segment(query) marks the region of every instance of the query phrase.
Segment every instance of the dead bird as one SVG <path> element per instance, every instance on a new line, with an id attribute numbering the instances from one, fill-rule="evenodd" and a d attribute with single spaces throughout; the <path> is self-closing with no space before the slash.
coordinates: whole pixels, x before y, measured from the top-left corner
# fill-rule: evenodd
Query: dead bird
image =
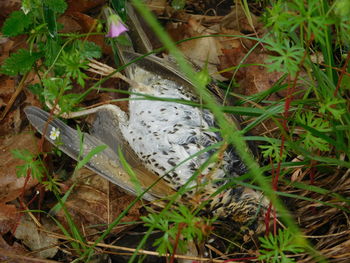
<path id="1" fill-rule="evenodd" d="M 74 115 L 79 116 L 95 113 L 95 120 L 89 134 L 84 134 L 83 144 L 80 146 L 80 137 L 77 130 L 71 128 L 58 119 L 49 122 L 44 135 L 51 143 L 56 144 L 64 152 L 76 160 L 87 155 L 91 150 L 100 145 L 107 145 L 106 149 L 92 157 L 85 166 L 124 189 L 133 194 L 140 194 L 140 191 L 123 168 L 120 158 L 121 152 L 136 174 L 140 188 L 144 190 L 157 181 L 142 197 L 151 201 L 170 196 L 186 185 L 183 202 L 198 203 L 198 197 L 207 204 L 202 210 L 220 218 L 236 222 L 243 225 L 248 224 L 256 228 L 258 220 L 260 208 L 266 205 L 260 192 L 255 191 L 249 188 L 237 185 L 226 189 L 217 194 L 218 189 L 230 181 L 230 178 L 241 176 L 247 172 L 247 167 L 241 160 L 232 147 L 227 147 L 222 153 L 217 163 L 204 164 L 216 153 L 215 145 L 221 145 L 222 139 L 219 132 L 215 131 L 215 120 L 213 115 L 209 110 L 194 106 L 190 103 L 199 104 L 200 100 L 194 91 L 192 83 L 183 76 L 174 66 L 155 56 L 149 56 L 132 64 L 126 68 L 127 78 L 118 73 L 113 77 L 122 78 L 130 84 L 130 96 L 128 112 L 124 112 L 118 107 L 111 104 L 80 112 Z M 49 114 L 37 107 L 28 107 L 24 110 L 30 122 L 40 133 L 44 133 L 45 126 L 49 118 Z M 92 71 L 104 75 L 109 75 L 113 69 L 94 60 L 90 65 Z M 139 54 L 121 49 L 120 56 L 125 63 L 137 58 Z M 53 129 L 60 130 L 60 136 L 58 140 L 50 138 L 50 133 Z M 193 178 L 194 173 L 204 166 L 199 177 Z"/>

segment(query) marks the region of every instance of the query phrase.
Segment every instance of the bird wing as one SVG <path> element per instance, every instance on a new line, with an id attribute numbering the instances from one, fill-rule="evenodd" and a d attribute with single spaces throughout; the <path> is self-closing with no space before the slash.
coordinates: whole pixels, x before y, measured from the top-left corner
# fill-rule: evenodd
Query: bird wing
<path id="1" fill-rule="evenodd" d="M 50 121 L 50 114 L 36 107 L 30 106 L 24 110 L 30 123 L 37 129 L 39 133 L 43 134 L 45 129 L 45 138 L 73 159 L 78 161 L 83 159 L 92 150 L 98 146 L 103 145 L 107 147 L 101 152 L 92 156 L 90 160 L 84 166 L 95 172 L 106 179 L 132 194 L 137 195 L 136 188 L 129 175 L 123 168 L 118 154 L 107 145 L 99 139 L 84 132 L 82 145 L 80 145 L 80 136 L 77 130 L 70 127 L 63 122 L 55 118 Z M 174 192 L 165 182 L 160 180 L 156 185 L 143 195 L 143 198 L 149 201 L 165 197 Z M 142 188 L 145 189 L 152 185 L 158 178 L 157 176 L 147 170 L 138 163 L 133 169 Z M 124 144 L 123 151 L 126 151 L 125 156 L 135 164 L 136 161 L 133 156 L 132 150 L 127 148 Z M 54 128 L 60 130 L 60 135 L 58 139 L 54 140 L 50 137 L 50 133 Z"/>
<path id="2" fill-rule="evenodd" d="M 118 155 L 118 148 L 120 148 L 126 160 L 135 172 L 137 176 L 139 181 L 143 183 L 147 187 L 157 180 L 159 182 L 150 190 L 152 194 L 159 197 L 168 196 L 174 193 L 174 192 L 165 181 L 161 179 L 159 181 L 159 176 L 151 172 L 145 168 L 142 164 L 142 162 L 136 154 L 132 149 L 129 144 L 125 139 L 120 129 L 118 119 L 114 114 L 113 110 L 109 109 L 101 109 L 95 113 L 94 118 L 91 129 L 89 130 L 92 136 L 94 136 L 107 145 Z"/>

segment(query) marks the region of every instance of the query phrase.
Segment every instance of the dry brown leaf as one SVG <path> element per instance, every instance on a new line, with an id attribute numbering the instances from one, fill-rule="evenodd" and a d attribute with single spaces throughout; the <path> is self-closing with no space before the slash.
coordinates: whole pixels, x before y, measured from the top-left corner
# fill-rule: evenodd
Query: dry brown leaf
<path id="1" fill-rule="evenodd" d="M 83 13 L 91 10 L 104 4 L 106 4 L 106 1 L 104 0 L 69 0 L 67 1 L 68 7 L 66 13 L 76 12 L 80 12 Z"/>
<path id="2" fill-rule="evenodd" d="M 29 151 L 34 154 L 38 154 L 38 148 L 37 146 L 38 140 L 32 133 L 26 132 L 16 135 L 9 136 L 0 139 L 0 150 L 1 154 L 0 163 L 0 203 L 4 203 L 13 200 L 19 196 L 22 193 L 24 185 L 26 190 L 34 186 L 38 183 L 37 180 L 30 177 L 27 183 L 25 183 L 26 179 L 25 177 L 18 178 L 16 174 L 16 166 L 23 165 L 23 161 L 13 157 L 11 150 L 18 149 L 24 150 L 25 149 Z"/>
<path id="3" fill-rule="evenodd" d="M 3 75 L 0 78 L 0 107 L 2 111 L 1 118 L 6 113 L 5 117 L 1 120 L 0 125 L 0 136 L 5 136 L 9 134 L 19 133 L 27 121 L 24 115 L 21 110 L 24 106 L 28 105 L 39 106 L 40 104 L 37 97 L 29 91 L 21 89 L 17 84 L 15 78 Z M 40 82 L 39 78 L 34 72 L 30 72 L 27 76 L 25 83 L 22 87 L 30 84 L 34 84 Z"/>
<path id="4" fill-rule="evenodd" d="M 5 107 L 7 103 L 10 99 L 15 90 L 15 80 L 12 78 L 3 75 L 1 76 L 0 77 L 0 108 L 1 108 Z"/>
<path id="5" fill-rule="evenodd" d="M 22 263 L 27 263 L 28 259 L 22 258 L 20 257 L 25 255 L 29 252 L 25 249 L 25 247 L 16 242 L 10 245 L 4 240 L 2 236 L 0 236 L 0 260 L 1 262 Z M 33 260 L 30 260 L 31 263 L 35 263 L 37 261 Z"/>
<path id="6" fill-rule="evenodd" d="M 226 80 L 232 77 L 232 71 L 230 72 L 219 74 L 216 72 L 235 66 L 237 66 L 255 43 L 254 41 L 245 39 L 243 34 L 239 30 L 234 28 L 229 22 L 234 17 L 230 16 L 226 17 L 224 24 L 215 24 L 210 27 L 206 27 L 202 25 L 202 21 L 207 21 L 210 19 L 205 19 L 205 16 L 200 16 L 177 13 L 176 18 L 180 20 L 189 21 L 186 23 L 168 23 L 167 30 L 172 37 L 176 41 L 187 38 L 202 36 L 205 38 L 199 38 L 184 42 L 178 46 L 191 62 L 200 67 L 207 66 L 210 75 L 214 78 L 220 80 Z M 238 36 L 236 37 L 204 37 L 207 36 L 215 35 L 218 34 L 225 34 Z M 217 16 L 214 20 L 218 20 Z"/>
<path id="7" fill-rule="evenodd" d="M 20 215 L 19 214 L 15 205 L 0 203 L 0 235 L 6 234 L 8 232 L 15 227 L 18 221 Z"/>
<path id="8" fill-rule="evenodd" d="M 232 29 L 239 32 L 251 32 L 258 31 L 262 26 L 262 24 L 258 22 L 258 18 L 252 13 L 250 12 L 251 21 L 250 22 L 241 5 L 235 5 L 232 9 L 230 13 L 223 18 L 220 24 L 221 28 L 224 29 Z"/>
<path id="9" fill-rule="evenodd" d="M 82 13 L 81 13 L 76 12 L 72 14 L 73 18 L 82 28 L 82 33 L 87 33 L 94 32 L 98 22 L 98 20 L 92 17 Z M 95 43 L 97 45 L 101 47 L 103 53 L 107 55 L 112 57 L 113 56 L 113 52 L 111 46 L 107 44 L 105 40 L 105 36 L 103 35 L 89 35 L 86 39 L 87 41 L 91 41 Z"/>
<path id="10" fill-rule="evenodd" d="M 110 183 L 100 176 L 84 168 L 78 172 L 77 176 L 73 179 L 77 184 L 65 204 L 74 221 L 78 227 L 81 227 L 85 234 L 92 234 L 105 228 L 103 225 L 111 223 L 119 214 L 125 210 L 135 197 L 129 195 L 122 191 L 116 186 Z M 141 201 L 135 205 L 123 219 L 122 222 L 135 221 L 139 219 L 139 210 L 142 204 Z M 63 212 L 61 210 L 57 215 L 63 223 L 65 220 Z M 114 234 L 122 231 L 126 227 L 118 227 L 113 230 Z"/>
<path id="11" fill-rule="evenodd" d="M 226 71 L 227 70 L 240 64 L 241 61 L 244 57 L 244 50 L 243 46 L 239 45 L 239 46 L 234 48 L 228 49 L 222 49 L 222 51 L 223 55 L 219 56 L 220 62 L 218 66 L 219 71 L 225 71 L 220 74 L 222 75 L 228 79 L 232 78 L 234 70 Z M 246 68 L 242 67 L 244 68 L 239 69 L 235 75 L 236 78 L 239 79 L 244 78 L 245 74 Z"/>
<path id="12" fill-rule="evenodd" d="M 96 27 L 98 22 L 98 20 L 88 15 L 84 14 L 80 12 L 70 12 L 61 17 L 59 21 L 64 24 L 63 32 L 69 33 L 78 32 L 87 34 L 96 31 Z M 93 42 L 101 47 L 103 53 L 107 55 L 112 56 L 113 54 L 112 50 L 110 46 L 106 44 L 105 37 L 104 35 L 90 35 L 81 39 L 85 42 L 85 40 Z"/>
<path id="13" fill-rule="evenodd" d="M 146 0 L 145 3 L 148 8 L 158 16 L 163 15 L 166 9 L 167 5 L 167 1 L 165 0 Z"/>
<path id="14" fill-rule="evenodd" d="M 63 25 L 63 27 L 60 31 L 60 33 L 73 33 L 81 31 L 82 27 L 79 24 L 72 16 L 68 15 L 62 15 L 59 19 L 58 17 L 58 22 Z"/>
<path id="15" fill-rule="evenodd" d="M 191 62 L 200 67 L 207 67 L 210 75 L 217 79 L 222 80 L 226 80 L 217 73 L 217 66 L 220 62 L 219 57 L 222 53 L 221 50 L 222 48 L 219 41 L 214 37 L 205 37 L 203 38 L 199 38 L 184 42 L 179 45 L 180 49 Z M 205 27 L 200 24 L 197 20 L 193 19 L 189 19 L 188 23 L 180 24 L 168 24 L 168 31 L 172 36 L 176 40 L 193 37 L 202 36 L 209 36 L 216 33 L 216 32 Z"/>
<path id="16" fill-rule="evenodd" d="M 20 240 L 29 248 L 34 252 L 37 250 L 39 251 L 35 253 L 35 256 L 42 258 L 50 258 L 54 257 L 58 250 L 59 249 L 55 246 L 58 242 L 58 239 L 50 236 L 45 232 L 40 230 L 36 224 L 33 221 L 28 214 L 23 214 L 14 234 L 15 237 Z M 43 227 L 46 229 L 51 229 L 55 227 L 53 224 L 44 218 L 42 218 Z"/>
<path id="17" fill-rule="evenodd" d="M 9 38 L 5 38 L 5 37 L 0 40 L 0 65 L 2 65 L 4 61 L 4 60 L 8 58 L 10 54 L 10 52 L 14 46 L 15 42 Z"/>
<path id="18" fill-rule="evenodd" d="M 283 73 L 277 72 L 268 72 L 267 68 L 263 64 L 267 65 L 265 61 L 269 55 L 263 54 L 257 54 L 253 52 L 247 59 L 243 64 L 250 64 L 250 67 L 245 67 L 244 72 L 244 78 L 238 80 L 240 85 L 240 89 L 241 93 L 248 96 L 270 89 L 281 77 Z M 270 95 L 268 99 L 273 100 L 277 100 L 281 99 L 280 95 L 275 93 Z M 262 64 L 260 65 L 251 65 L 253 64 Z"/>
<path id="19" fill-rule="evenodd" d="M 78 23 L 81 28 L 81 32 L 82 32 L 86 33 L 95 31 L 96 29 L 97 24 L 98 20 L 88 15 L 78 12 L 74 12 L 69 14 L 69 16 L 77 23 Z M 104 39 L 104 35 L 99 37 L 103 37 Z"/>
<path id="20" fill-rule="evenodd" d="M 4 21 L 12 12 L 17 10 L 20 9 L 21 5 L 21 0 L 3 0 L 1 1 L 0 2 L 0 11 L 1 9 L 0 16 L 0 27 L 2 27 Z"/>

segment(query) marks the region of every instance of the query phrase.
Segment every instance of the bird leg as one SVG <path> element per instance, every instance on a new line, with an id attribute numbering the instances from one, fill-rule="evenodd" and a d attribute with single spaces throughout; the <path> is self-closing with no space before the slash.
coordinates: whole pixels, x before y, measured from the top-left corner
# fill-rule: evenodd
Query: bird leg
<path id="1" fill-rule="evenodd" d="M 113 78 L 117 78 L 121 79 L 126 82 L 131 86 L 138 88 L 142 88 L 142 85 L 130 79 L 119 72 L 118 72 L 113 68 L 105 64 L 95 60 L 91 59 L 89 64 L 87 64 L 91 67 L 87 71 L 98 74 L 102 76 L 109 76 Z M 84 116 L 96 113 L 98 111 L 103 109 L 110 110 L 116 106 L 110 104 L 106 104 L 100 106 L 75 112 L 62 113 L 60 107 L 56 104 L 54 111 L 53 110 L 54 115 L 58 115 L 65 119 L 70 119 Z M 47 106 L 51 111 L 54 106 L 48 101 L 45 102 Z"/>
<path id="2" fill-rule="evenodd" d="M 118 78 L 124 81 L 137 90 L 145 90 L 149 89 L 144 85 L 125 76 L 119 72 L 118 72 L 113 68 L 105 64 L 95 60 L 91 59 L 89 64 L 88 64 L 90 68 L 89 67 L 88 71 L 91 72 L 98 74 L 102 76 L 109 76 L 113 78 Z"/>

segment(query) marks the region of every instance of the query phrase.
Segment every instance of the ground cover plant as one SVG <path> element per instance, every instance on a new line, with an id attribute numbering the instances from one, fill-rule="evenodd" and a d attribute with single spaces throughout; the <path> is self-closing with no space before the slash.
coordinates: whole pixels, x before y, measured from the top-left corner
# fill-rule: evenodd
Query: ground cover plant
<path id="1" fill-rule="evenodd" d="M 11 6 L 11 1 L 2 4 L 7 15 L 2 20 L 0 106 L 2 110 L 0 130 L 3 156 L 0 173 L 1 201 L 1 231 L 0 259 L 12 262 L 42 258 L 65 262 L 112 259 L 116 262 L 172 262 L 186 260 L 193 262 L 231 262 L 348 262 L 349 241 L 349 148 L 350 118 L 349 112 L 350 4 L 346 0 L 234 1 L 174 1 L 164 2 L 132 0 L 132 4 L 152 31 L 153 48 L 142 53 L 169 54 L 192 83 L 201 101 L 190 105 L 210 110 L 216 118 L 216 128 L 223 140 L 209 149 L 216 152 L 189 180 L 198 181 L 203 170 L 211 164 L 219 163 L 227 146 L 232 145 L 250 170 L 246 175 L 231 179 L 213 195 L 219 195 L 231 187 L 242 186 L 261 191 L 269 199 L 262 225 L 266 228 L 263 232 L 231 224 L 202 212 L 205 203 L 200 197 L 189 205 L 178 203 L 179 197 L 185 195 L 190 181 L 160 205 L 149 205 L 141 199 L 147 193 L 140 186 L 135 174 L 135 167 L 129 164 L 120 152 L 121 163 L 135 185 L 137 197 L 130 196 L 83 167 L 106 148 L 102 144 L 84 156 L 84 134 L 91 122 L 88 118 L 74 122 L 64 121 L 78 130 L 80 146 L 78 162 L 73 162 L 60 151 L 60 130 L 51 130 L 50 137 L 58 147 L 51 147 L 30 128 L 23 112 L 25 106 L 38 105 L 50 112 L 50 118 L 68 116 L 76 111 L 112 102 L 127 111 L 130 92 L 122 88 L 123 82 L 89 73 L 91 59 L 99 59 L 122 71 L 115 44 L 130 44 L 125 36 L 128 31 L 125 1 L 50 1 L 24 0 Z M 240 129 L 229 119 L 232 114 L 240 120 Z M 254 146 L 247 152 L 247 144 Z M 150 96 L 148 100 L 160 100 Z M 35 242 L 27 237 L 35 237 Z"/>

